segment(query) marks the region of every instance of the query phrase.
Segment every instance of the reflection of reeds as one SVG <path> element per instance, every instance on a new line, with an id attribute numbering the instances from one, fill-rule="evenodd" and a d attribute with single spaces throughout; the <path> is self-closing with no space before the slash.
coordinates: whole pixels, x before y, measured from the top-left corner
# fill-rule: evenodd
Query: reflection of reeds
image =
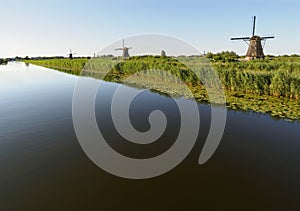
<path id="1" fill-rule="evenodd" d="M 275 117 L 293 119 L 300 119 L 300 101 L 288 98 L 294 98 L 298 99 L 300 95 L 300 59 L 291 61 L 266 61 L 213 63 L 213 65 L 203 58 L 197 57 L 189 57 L 173 58 L 154 56 L 144 56 L 142 57 L 135 57 L 125 60 L 119 60 L 108 58 L 94 58 L 90 60 L 50 60 L 28 61 L 39 65 L 58 68 L 61 67 L 62 71 L 69 73 L 78 74 L 112 82 L 125 83 L 132 86 L 149 89 L 161 93 L 176 97 L 180 96 L 188 98 L 192 97 L 201 102 L 224 103 L 225 100 L 220 91 L 223 87 L 225 90 L 227 107 L 234 109 L 249 110 L 262 113 L 269 113 Z M 193 97 L 187 92 L 183 85 L 187 86 L 193 94 Z M 221 83 L 218 82 L 220 77 Z"/>
<path id="2" fill-rule="evenodd" d="M 226 99 L 226 104 L 228 108 L 236 110 L 242 110 L 246 111 L 251 110 L 255 112 L 262 113 L 268 113 L 272 116 L 276 118 L 281 118 L 293 120 L 300 120 L 300 105 L 298 101 L 285 98 L 279 98 L 271 96 L 263 95 L 242 93 L 230 91 L 225 91 Z M 157 77 L 134 75 L 125 80 L 124 84 L 138 88 L 148 89 L 155 92 L 169 95 L 173 97 L 178 97 L 193 98 L 200 102 L 213 103 L 223 103 L 223 96 L 220 90 L 212 90 L 213 94 L 210 94 L 210 99 L 205 88 L 201 85 L 195 86 L 187 85 L 193 95 L 192 97 L 181 84 L 183 83 L 175 80 L 168 80 L 158 79 Z"/>

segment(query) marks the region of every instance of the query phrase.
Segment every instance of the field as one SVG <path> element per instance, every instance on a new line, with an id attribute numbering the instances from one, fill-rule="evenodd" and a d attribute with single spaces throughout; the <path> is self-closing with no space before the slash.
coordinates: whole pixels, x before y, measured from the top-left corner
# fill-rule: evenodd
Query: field
<path id="1" fill-rule="evenodd" d="M 298 99 L 300 95 L 300 58 L 277 58 L 273 60 L 258 61 L 242 62 L 232 62 L 222 63 L 218 62 L 214 64 L 214 65 L 217 70 L 222 81 L 227 88 L 231 90 L 252 93 L 270 95 L 279 97 L 279 96 L 291 98 Z"/>
<path id="2" fill-rule="evenodd" d="M 174 58 L 155 56 L 146 56 L 132 57 L 126 60 L 114 58 L 79 59 L 29 60 L 24 62 L 57 69 L 73 74 L 90 76 L 120 83 L 130 76 L 134 75 L 128 83 L 135 86 L 140 86 L 146 88 L 155 89 L 163 93 L 176 96 L 180 96 L 185 95 L 178 85 L 179 81 L 176 80 L 170 81 L 168 73 L 172 74 L 188 85 L 194 96 L 198 101 L 205 102 L 211 102 L 203 85 L 204 81 L 206 86 L 217 89 L 220 88 L 218 83 L 214 83 L 214 80 L 210 80 L 213 76 L 211 73 L 213 69 L 217 71 L 219 77 L 225 90 L 227 107 L 232 109 L 249 110 L 262 113 L 270 113 L 273 117 L 294 120 L 300 120 L 300 104 L 299 100 L 300 92 L 300 57 L 296 56 L 269 57 L 264 60 L 258 60 L 246 62 L 238 61 L 234 54 L 224 55 L 208 55 L 209 63 L 207 59 L 199 57 L 178 57 Z M 145 70 L 149 70 L 147 76 L 138 73 Z"/>
<path id="3" fill-rule="evenodd" d="M 7 60 L 5 59 L 1 59 L 0 57 L 0 65 L 4 65 L 7 64 Z"/>
<path id="4" fill-rule="evenodd" d="M 72 60 L 68 59 L 54 59 L 36 60 L 24 60 L 25 63 L 29 63 L 45 67 L 47 67 L 64 71 L 65 72 L 77 75 L 81 75 L 80 74 L 83 68 L 88 61 L 88 59 L 84 58 L 82 59 L 76 59 Z"/>

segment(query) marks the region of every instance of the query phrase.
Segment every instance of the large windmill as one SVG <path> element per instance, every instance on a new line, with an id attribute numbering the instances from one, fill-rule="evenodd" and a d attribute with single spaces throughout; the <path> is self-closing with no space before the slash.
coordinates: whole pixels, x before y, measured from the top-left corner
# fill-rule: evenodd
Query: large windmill
<path id="1" fill-rule="evenodd" d="M 231 40 L 244 40 L 249 46 L 246 56 L 246 60 L 250 60 L 258 58 L 264 58 L 265 56 L 263 50 L 262 41 L 266 42 L 267 39 L 272 39 L 276 38 L 273 36 L 269 36 L 261 37 L 257 35 L 255 35 L 256 23 L 256 16 L 254 16 L 253 25 L 252 37 L 245 37 L 235 38 L 231 38 Z"/>
<path id="2" fill-rule="evenodd" d="M 122 50 L 123 52 L 122 57 L 126 59 L 126 58 L 130 57 L 129 52 L 130 49 L 133 49 L 130 47 L 125 47 L 125 41 L 123 38 L 123 47 L 121 48 L 117 48 L 114 50 Z"/>

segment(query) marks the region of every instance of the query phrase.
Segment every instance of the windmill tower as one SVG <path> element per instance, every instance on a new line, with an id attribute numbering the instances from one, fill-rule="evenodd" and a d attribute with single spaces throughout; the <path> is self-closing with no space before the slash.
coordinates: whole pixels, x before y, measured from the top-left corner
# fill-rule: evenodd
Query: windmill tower
<path id="1" fill-rule="evenodd" d="M 130 47 L 125 47 L 125 41 L 123 38 L 123 47 L 122 48 L 118 48 L 114 50 L 122 50 L 123 52 L 122 57 L 126 59 L 126 58 L 130 57 L 129 52 L 130 49 L 133 49 Z"/>
<path id="2" fill-rule="evenodd" d="M 70 48 L 70 53 L 68 55 L 69 59 L 73 60 L 71 59 L 73 59 L 73 55 L 77 54 L 76 53 L 72 53 L 72 50 Z"/>
<path id="3" fill-rule="evenodd" d="M 246 60 L 251 60 L 259 58 L 264 58 L 265 56 L 263 50 L 262 40 L 263 42 L 264 40 L 264 46 L 267 39 L 272 39 L 276 38 L 273 36 L 265 37 L 261 37 L 257 35 L 255 35 L 256 23 L 256 16 L 254 16 L 253 25 L 252 37 L 245 37 L 235 38 L 231 38 L 231 40 L 242 40 L 246 42 L 247 43 L 249 47 L 246 56 Z"/>

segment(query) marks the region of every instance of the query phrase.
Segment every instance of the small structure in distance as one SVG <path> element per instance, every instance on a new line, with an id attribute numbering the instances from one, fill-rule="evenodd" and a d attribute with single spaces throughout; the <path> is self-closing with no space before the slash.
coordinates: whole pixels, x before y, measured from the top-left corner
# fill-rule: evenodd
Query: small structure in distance
<path id="1" fill-rule="evenodd" d="M 117 51 L 118 50 L 122 50 L 123 51 L 122 56 L 124 59 L 129 58 L 130 57 L 129 52 L 130 49 L 132 49 L 132 47 L 125 47 L 125 41 L 123 38 L 123 44 L 122 48 L 118 48 L 114 49 Z"/>
<path id="2" fill-rule="evenodd" d="M 69 59 L 73 60 L 71 59 L 73 59 L 73 55 L 77 54 L 75 52 L 74 54 L 70 48 L 70 53 L 68 55 Z"/>

